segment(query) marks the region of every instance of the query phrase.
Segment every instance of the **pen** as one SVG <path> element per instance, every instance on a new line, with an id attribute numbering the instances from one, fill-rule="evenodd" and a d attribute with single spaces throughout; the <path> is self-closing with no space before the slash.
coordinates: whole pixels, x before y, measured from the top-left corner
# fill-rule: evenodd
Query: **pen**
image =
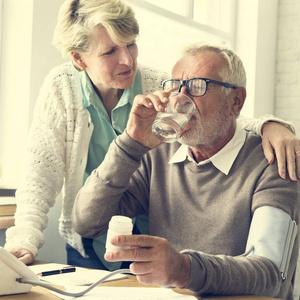
<path id="1" fill-rule="evenodd" d="M 76 268 L 74 267 L 67 267 L 62 269 L 56 270 L 54 270 L 42 272 L 36 275 L 41 276 L 46 276 L 60 274 L 74 272 L 76 271 Z"/>

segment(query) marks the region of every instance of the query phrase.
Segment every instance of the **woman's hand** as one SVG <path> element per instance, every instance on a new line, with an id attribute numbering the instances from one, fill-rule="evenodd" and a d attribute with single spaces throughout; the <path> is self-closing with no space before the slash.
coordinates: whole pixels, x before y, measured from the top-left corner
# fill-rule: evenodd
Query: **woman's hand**
<path id="1" fill-rule="evenodd" d="M 276 156 L 278 164 L 278 172 L 281 177 L 285 179 L 288 173 L 291 180 L 296 181 L 300 176 L 300 140 L 285 126 L 279 123 L 275 122 L 268 122 L 263 125 L 262 132 L 262 143 L 263 149 L 265 156 L 271 165 L 274 161 Z"/>
<path id="2" fill-rule="evenodd" d="M 11 253 L 21 261 L 25 264 L 27 265 L 33 263 L 34 259 L 34 255 L 28 250 L 23 248 L 6 248 L 7 251 Z"/>

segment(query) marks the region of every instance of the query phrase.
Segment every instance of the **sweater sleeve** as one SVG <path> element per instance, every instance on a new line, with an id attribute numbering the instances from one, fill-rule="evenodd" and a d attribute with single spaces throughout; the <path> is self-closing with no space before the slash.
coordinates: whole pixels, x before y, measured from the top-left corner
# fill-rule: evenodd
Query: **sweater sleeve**
<path id="1" fill-rule="evenodd" d="M 250 131 L 252 131 L 254 134 L 259 135 L 262 137 L 262 128 L 265 123 L 270 122 L 277 122 L 284 125 L 289 129 L 295 134 L 295 128 L 292 123 L 280 119 L 275 117 L 272 115 L 267 115 L 260 117 L 256 119 L 252 118 L 247 118 L 241 115 L 237 120 L 245 130 Z"/>
<path id="2" fill-rule="evenodd" d="M 191 250 L 185 250 L 181 252 L 190 255 L 191 261 L 191 272 L 190 281 L 185 288 L 192 290 L 201 295 L 206 294 L 215 294 L 228 295 L 241 294 L 266 296 L 270 297 L 278 295 L 282 283 L 280 273 L 278 269 L 274 263 L 266 258 L 257 256 L 246 257 L 240 256 L 236 257 L 221 255 L 211 255 Z"/>
<path id="3" fill-rule="evenodd" d="M 147 199 L 146 195 L 148 194 L 147 185 L 144 180 L 136 179 L 140 172 L 139 168 L 142 156 L 150 150 L 142 146 L 131 139 L 125 131 L 112 142 L 106 155 L 104 160 L 98 168 L 94 170 L 78 193 L 74 203 L 72 220 L 76 232 L 85 237 L 93 238 L 102 234 L 107 230 L 107 226 L 109 221 L 113 215 L 125 215 L 129 217 L 146 214 L 146 205 Z"/>
<path id="4" fill-rule="evenodd" d="M 24 163 L 25 167 L 24 177 L 17 190 L 16 196 L 17 204 L 17 210 L 15 216 L 15 225 L 7 230 L 5 248 L 16 248 L 21 247 L 29 250 L 36 256 L 39 248 L 44 244 L 43 229 L 47 226 L 48 220 L 47 214 L 49 210 L 55 203 L 55 199 L 60 192 L 62 187 L 65 169 L 66 125 L 66 109 L 63 103 L 62 98 L 69 95 L 62 95 L 63 91 L 69 85 L 68 80 L 72 80 L 70 76 L 63 77 L 57 76 L 58 70 L 56 68 L 46 77 L 38 97 L 34 113 L 34 117 L 29 134 L 26 154 Z"/>

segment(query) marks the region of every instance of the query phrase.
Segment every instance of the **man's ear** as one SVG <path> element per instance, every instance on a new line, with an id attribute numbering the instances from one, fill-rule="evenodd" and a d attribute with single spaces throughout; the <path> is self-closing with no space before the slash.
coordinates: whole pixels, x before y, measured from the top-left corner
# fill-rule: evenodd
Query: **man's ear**
<path id="1" fill-rule="evenodd" d="M 244 104 L 246 97 L 246 89 L 243 87 L 237 87 L 234 91 L 234 97 L 233 102 L 232 109 L 235 115 L 238 115 L 240 112 Z"/>
<path id="2" fill-rule="evenodd" d="M 82 58 L 81 54 L 77 52 L 71 52 L 71 56 L 74 62 L 81 70 L 85 70 L 87 66 L 86 65 L 83 61 Z"/>

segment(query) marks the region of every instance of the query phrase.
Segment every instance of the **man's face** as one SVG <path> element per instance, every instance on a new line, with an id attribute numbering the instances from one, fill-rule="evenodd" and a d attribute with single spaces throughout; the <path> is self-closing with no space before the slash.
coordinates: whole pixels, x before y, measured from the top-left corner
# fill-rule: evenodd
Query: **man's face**
<path id="1" fill-rule="evenodd" d="M 186 144 L 192 147 L 212 145 L 227 138 L 232 131 L 232 127 L 235 121 L 235 115 L 231 109 L 230 92 L 227 97 L 222 88 L 222 86 L 210 83 L 204 96 L 192 98 L 196 105 L 197 111 L 190 121 L 191 129 L 185 132 L 183 136 L 179 140 L 182 144 Z M 219 81 L 223 81 L 221 74 L 222 67 L 224 66 L 224 61 L 220 56 L 212 52 L 205 51 L 195 55 L 188 55 L 179 60 L 174 67 L 172 73 L 172 78 L 175 79 L 186 80 L 192 78 L 199 77 L 211 79 Z M 182 87 L 181 92 L 187 94 L 185 87 Z"/>

